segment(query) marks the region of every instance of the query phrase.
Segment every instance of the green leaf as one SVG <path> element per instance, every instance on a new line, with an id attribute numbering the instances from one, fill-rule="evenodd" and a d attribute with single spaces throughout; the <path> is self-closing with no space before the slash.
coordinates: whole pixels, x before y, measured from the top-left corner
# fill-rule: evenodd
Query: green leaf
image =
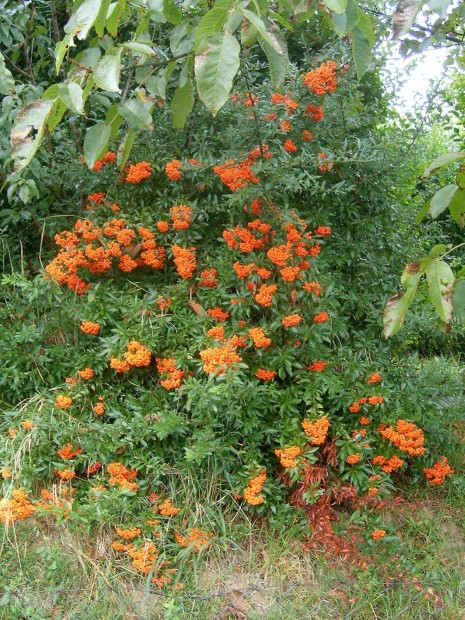
<path id="1" fill-rule="evenodd" d="M 454 284 L 453 297 L 453 315 L 461 324 L 465 324 L 465 279 L 457 279 Z"/>
<path id="2" fill-rule="evenodd" d="M 223 3 L 219 6 L 215 6 L 203 16 L 198 25 L 195 36 L 195 51 L 197 52 L 202 41 L 207 37 L 214 33 L 221 32 L 225 23 L 230 8 L 236 3 L 233 0 L 227 4 Z"/>
<path id="3" fill-rule="evenodd" d="M 59 94 L 61 99 L 65 106 L 74 112 L 78 114 L 83 114 L 83 93 L 82 89 L 78 84 L 74 82 L 69 82 L 71 83 L 59 84 Z"/>
<path id="4" fill-rule="evenodd" d="M 427 202 L 418 213 L 415 218 L 415 222 L 418 226 L 420 224 L 429 212 L 430 208 L 430 202 Z"/>
<path id="5" fill-rule="evenodd" d="M 103 37 L 105 24 L 111 0 L 101 0 L 101 5 L 98 13 L 94 23 L 94 27 L 96 32 L 99 37 Z"/>
<path id="6" fill-rule="evenodd" d="M 452 219 L 462 228 L 465 223 L 464 219 L 465 209 L 465 190 L 459 188 L 454 194 L 448 206 Z"/>
<path id="7" fill-rule="evenodd" d="M 268 14 L 277 22 L 283 26 L 283 27 L 292 32 L 294 29 L 292 23 L 286 19 L 279 13 L 269 9 Z"/>
<path id="8" fill-rule="evenodd" d="M 443 255 L 447 250 L 451 248 L 451 246 L 450 245 L 442 244 L 437 244 L 432 247 L 432 248 L 429 253 L 430 257 L 436 258 Z"/>
<path id="9" fill-rule="evenodd" d="M 138 54 L 147 56 L 156 57 L 159 55 L 148 45 L 133 41 L 123 44 L 124 47 Z"/>
<path id="10" fill-rule="evenodd" d="M 396 10 L 392 18 L 393 30 L 393 39 L 396 39 L 410 30 L 416 15 L 422 4 L 423 0 L 399 0 Z"/>
<path id="11" fill-rule="evenodd" d="M 113 104 L 108 108 L 107 113 L 105 119 L 105 125 L 109 126 L 111 130 L 110 139 L 116 139 L 118 134 L 119 129 L 124 121 L 123 116 L 119 112 L 119 108 L 118 104 Z"/>
<path id="12" fill-rule="evenodd" d="M 194 92 L 192 82 L 193 81 L 189 80 L 182 86 L 177 89 L 172 98 L 170 106 L 173 117 L 173 126 L 178 129 L 182 129 L 184 126 L 188 116 L 193 108 L 194 102 Z"/>
<path id="13" fill-rule="evenodd" d="M 257 43 L 257 39 L 258 35 L 257 29 L 254 27 L 252 23 L 244 19 L 241 26 L 241 43 L 242 47 L 250 47 L 256 43 Z"/>
<path id="14" fill-rule="evenodd" d="M 399 293 L 389 299 L 386 305 L 383 319 L 384 327 L 384 335 L 386 339 L 396 334 L 402 326 L 408 309 L 413 301 L 421 275 L 420 275 L 415 285 L 411 286 L 405 291 Z"/>
<path id="15" fill-rule="evenodd" d="M 363 14 L 363 11 L 360 11 L 357 4 L 354 0 L 347 0 L 347 7 L 346 11 L 347 17 L 347 33 L 351 33 L 353 29 L 359 22 L 360 18 L 360 14 Z"/>
<path id="16" fill-rule="evenodd" d="M 259 35 L 258 38 L 259 43 L 268 59 L 271 81 L 274 88 L 278 89 L 282 86 L 288 70 L 289 60 L 286 42 L 277 26 L 271 22 L 267 22 L 268 33 L 273 36 L 277 43 L 277 45 L 272 46 Z M 280 52 L 275 51 L 279 46 Z"/>
<path id="17" fill-rule="evenodd" d="M 53 133 L 55 128 L 61 121 L 66 110 L 66 106 L 64 102 L 58 97 L 54 102 L 53 106 L 47 118 L 46 125 L 50 132 Z"/>
<path id="18" fill-rule="evenodd" d="M 104 156 L 108 150 L 108 146 L 111 134 L 111 127 L 102 123 L 99 123 L 87 129 L 84 141 L 84 154 L 87 165 L 89 169 L 92 169 L 96 161 Z"/>
<path id="19" fill-rule="evenodd" d="M 417 285 L 420 278 L 425 272 L 427 267 L 431 261 L 431 257 L 424 257 L 418 261 L 414 261 L 407 264 L 402 274 L 401 279 L 401 284 L 406 288 Z"/>
<path id="20" fill-rule="evenodd" d="M 462 164 L 457 173 L 456 178 L 456 182 L 459 188 L 463 190 L 464 188 L 465 190 L 465 164 Z"/>
<path id="21" fill-rule="evenodd" d="M 340 37 L 344 36 L 348 32 L 347 27 L 348 21 L 346 12 L 341 14 L 333 13 L 332 12 L 331 17 L 336 34 Z"/>
<path id="22" fill-rule="evenodd" d="M 433 260 L 428 266 L 426 270 L 426 275 L 429 288 L 429 297 L 439 316 L 444 323 L 448 324 L 451 322 L 453 306 L 452 303 L 452 290 L 455 278 L 454 274 L 448 264 L 442 260 Z"/>
<path id="23" fill-rule="evenodd" d="M 112 4 L 109 11 L 106 22 L 106 27 L 109 33 L 114 37 L 116 37 L 120 19 L 126 5 L 126 0 L 117 0 L 117 2 Z"/>
<path id="24" fill-rule="evenodd" d="M 203 39 L 195 58 L 195 74 L 198 93 L 200 98 L 210 111 L 215 116 L 228 99 L 232 86 L 234 78 L 240 66 L 239 56 L 241 47 L 235 37 L 227 33 L 215 33 Z"/>
<path id="25" fill-rule="evenodd" d="M 282 46 L 273 31 L 279 30 L 278 26 L 275 23 L 272 31 L 269 24 L 273 23 L 266 20 L 268 23 L 268 28 L 264 21 L 259 16 L 252 12 L 245 9 L 241 11 L 247 19 L 253 24 L 261 38 L 278 54 L 283 54 Z"/>
<path id="26" fill-rule="evenodd" d="M 401 281 L 406 290 L 399 293 L 390 298 L 387 302 L 383 318 L 384 328 L 384 334 L 386 338 L 395 335 L 401 328 L 405 318 L 408 309 L 413 301 L 419 283 L 429 266 L 434 259 L 430 257 L 425 257 L 420 260 L 407 264 L 402 274 Z"/>
<path id="27" fill-rule="evenodd" d="M 352 53 L 358 79 L 360 80 L 362 76 L 366 73 L 371 63 L 372 55 L 372 49 L 374 44 L 375 38 L 371 22 L 368 16 L 359 10 L 357 25 L 351 30 L 352 49 Z"/>
<path id="28" fill-rule="evenodd" d="M 442 155 L 437 158 L 427 167 L 422 176 L 421 179 L 424 179 L 434 174 L 441 169 L 446 166 L 450 164 L 465 158 L 465 152 L 452 152 Z"/>
<path id="29" fill-rule="evenodd" d="M 342 14 L 345 12 L 347 5 L 347 0 L 323 0 L 323 2 L 326 6 L 328 8 L 335 13 Z"/>
<path id="30" fill-rule="evenodd" d="M 15 163 L 14 167 L 15 173 L 28 165 L 36 152 L 41 142 L 45 128 L 45 124 L 53 106 L 54 102 L 49 99 L 40 99 L 32 102 L 20 111 L 15 120 L 10 134 L 11 152 L 11 156 Z"/>
<path id="31" fill-rule="evenodd" d="M 136 99 L 133 99 L 118 106 L 118 110 L 121 115 L 126 121 L 130 127 L 138 129 L 153 129 L 151 110 L 153 104 L 147 104 Z"/>
<path id="32" fill-rule="evenodd" d="M 103 58 L 99 60 L 94 70 L 94 79 L 95 85 L 104 90 L 112 92 L 120 92 L 119 86 L 121 67 L 121 62 L 122 48 L 115 50 L 115 47 L 108 50 Z"/>
<path id="33" fill-rule="evenodd" d="M 15 84 L 14 79 L 10 71 L 6 66 L 4 61 L 4 57 L 0 51 L 0 94 L 7 95 L 13 94 L 15 91 Z"/>
<path id="34" fill-rule="evenodd" d="M 92 74 L 88 75 L 87 79 L 82 95 L 83 99 L 83 103 L 85 103 L 87 99 L 87 98 L 91 91 L 94 85 L 94 79 Z"/>
<path id="35" fill-rule="evenodd" d="M 70 35 L 66 35 L 63 40 L 57 43 L 55 49 L 55 68 L 57 74 L 60 69 L 65 55 L 67 51 L 70 44 L 72 38 Z"/>
<path id="36" fill-rule="evenodd" d="M 177 6 L 175 0 L 163 0 L 163 14 L 167 21 L 175 25 L 181 23 L 182 19 L 182 13 Z"/>
<path id="37" fill-rule="evenodd" d="M 90 68 L 90 69 L 94 69 L 102 55 L 100 49 L 97 47 L 93 47 L 89 48 L 86 48 L 75 57 L 75 61 Z"/>
<path id="38" fill-rule="evenodd" d="M 42 97 L 44 99 L 51 99 L 56 100 L 59 96 L 59 90 L 60 84 L 54 84 L 50 86 L 43 92 Z"/>
<path id="39" fill-rule="evenodd" d="M 65 33 L 71 35 L 71 37 L 77 36 L 78 39 L 82 40 L 86 38 L 88 33 L 95 21 L 100 10 L 102 0 L 85 0 L 71 16 L 64 28 Z"/>
<path id="40" fill-rule="evenodd" d="M 446 209 L 453 198 L 455 193 L 458 189 L 457 184 L 451 184 L 442 188 L 435 193 L 431 199 L 430 204 L 429 212 L 432 218 L 435 219 Z"/>
<path id="41" fill-rule="evenodd" d="M 135 128 L 130 128 L 127 133 L 123 141 L 120 145 L 117 152 L 117 164 L 119 170 L 123 170 L 129 157 L 131 151 L 134 143 L 137 132 Z"/>

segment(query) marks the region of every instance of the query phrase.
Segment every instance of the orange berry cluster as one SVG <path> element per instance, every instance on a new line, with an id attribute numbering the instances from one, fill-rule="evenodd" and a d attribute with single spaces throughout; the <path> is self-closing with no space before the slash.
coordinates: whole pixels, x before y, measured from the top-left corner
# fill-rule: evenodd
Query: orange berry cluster
<path id="1" fill-rule="evenodd" d="M 302 321 L 302 317 L 300 315 L 296 314 L 292 314 L 282 318 L 281 322 L 284 327 L 288 328 L 296 326 Z"/>
<path id="2" fill-rule="evenodd" d="M 107 152 L 102 159 L 96 161 L 93 167 L 93 171 L 98 171 L 102 168 L 107 164 L 116 162 L 117 157 L 116 153 L 112 152 Z"/>
<path id="3" fill-rule="evenodd" d="M 381 539 L 386 536 L 386 531 L 382 529 L 374 529 L 371 534 L 371 538 L 376 541 Z"/>
<path id="4" fill-rule="evenodd" d="M 328 366 L 329 362 L 320 361 L 316 361 L 307 367 L 307 370 L 317 372 L 323 372 L 326 368 Z"/>
<path id="5" fill-rule="evenodd" d="M 329 314 L 326 312 L 320 312 L 315 315 L 313 319 L 313 322 L 317 324 L 327 322 L 329 319 Z"/>
<path id="6" fill-rule="evenodd" d="M 195 552 L 199 552 L 210 545 L 213 534 L 195 527 L 190 529 L 187 535 L 183 536 L 178 532 L 175 533 L 175 539 L 177 543 L 183 547 L 187 547 L 191 546 L 195 551 Z"/>
<path id="7" fill-rule="evenodd" d="M 92 404 L 92 409 L 95 414 L 100 416 L 105 414 L 105 408 L 104 397 L 100 396 L 98 398 L 99 402 L 93 405 Z"/>
<path id="8" fill-rule="evenodd" d="M 183 204 L 175 206 L 170 209 L 170 213 L 172 221 L 173 229 L 178 231 L 185 230 L 189 228 L 192 221 L 192 208 Z"/>
<path id="9" fill-rule="evenodd" d="M 89 289 L 89 285 L 80 275 L 82 270 L 87 270 L 92 274 L 104 274 L 110 272 L 116 259 L 118 269 L 124 272 L 130 272 L 139 267 L 150 267 L 158 270 L 164 268 L 165 254 L 165 248 L 157 245 L 154 234 L 147 228 L 139 227 L 137 231 L 127 226 L 125 220 L 112 218 L 100 228 L 88 219 L 79 219 L 74 226 L 73 231 L 65 231 L 55 236 L 55 241 L 61 248 L 58 254 L 45 268 L 45 277 L 66 286 L 78 294 L 83 294 Z M 94 334 L 91 322 L 82 323 L 84 333 Z"/>
<path id="10" fill-rule="evenodd" d="M 328 92 L 334 92 L 337 88 L 337 83 L 336 62 L 329 60 L 318 67 L 306 73 L 301 75 L 301 77 L 305 85 L 317 95 L 323 96 Z"/>
<path id="11" fill-rule="evenodd" d="M 271 102 L 273 105 L 284 104 L 287 110 L 291 112 L 295 111 L 298 107 L 298 103 L 291 98 L 281 94 L 277 93 L 273 93 L 271 98 Z"/>
<path id="12" fill-rule="evenodd" d="M 181 509 L 173 505 L 171 499 L 167 499 L 162 502 L 162 504 L 158 507 L 158 511 L 160 515 L 169 517 L 174 516 L 175 516 L 179 513 Z"/>
<path id="13" fill-rule="evenodd" d="M 256 371 L 255 375 L 259 380 L 270 381 L 276 376 L 276 371 L 263 369 L 262 370 L 261 368 Z"/>
<path id="14" fill-rule="evenodd" d="M 429 468 L 424 468 L 423 470 L 428 480 L 431 485 L 441 485 L 445 482 L 446 476 L 454 473 L 454 470 L 450 466 L 447 461 L 446 457 L 442 456 Z"/>
<path id="15" fill-rule="evenodd" d="M 424 442 L 425 440 L 423 431 L 413 423 L 400 419 L 396 422 L 396 427 L 383 425 L 378 428 L 378 432 L 385 438 L 389 440 L 398 448 L 411 456 L 419 456 L 425 453 Z"/>
<path id="16" fill-rule="evenodd" d="M 195 248 L 186 249 L 174 244 L 171 248 L 173 253 L 174 261 L 177 271 L 181 278 L 186 279 L 190 278 L 195 270 L 197 265 L 195 254 Z"/>
<path id="17" fill-rule="evenodd" d="M 217 288 L 219 283 L 218 278 L 218 272 L 215 268 L 211 268 L 202 271 L 200 275 L 201 275 L 201 279 L 199 283 L 199 287 L 212 288 Z"/>
<path id="18" fill-rule="evenodd" d="M 183 165 L 182 161 L 176 160 L 172 160 L 166 164 L 165 168 L 165 172 L 168 178 L 173 181 L 177 181 L 181 180 L 182 176 L 180 169 Z"/>
<path id="19" fill-rule="evenodd" d="M 129 341 L 126 346 L 126 351 L 123 355 L 124 360 L 121 360 L 113 356 L 110 357 L 110 367 L 118 373 L 128 372 L 133 367 L 144 367 L 149 365 L 151 361 L 151 353 L 149 349 L 137 341 Z"/>
<path id="20" fill-rule="evenodd" d="M 266 348 L 272 344 L 272 340 L 266 336 L 262 328 L 258 327 L 254 328 L 249 328 L 248 333 L 253 342 L 254 346 L 257 348 Z"/>
<path id="21" fill-rule="evenodd" d="M 125 540 L 132 540 L 141 534 L 141 529 L 137 528 L 132 528 L 122 529 L 117 527 L 115 528 L 117 535 Z"/>
<path id="22" fill-rule="evenodd" d="M 361 455 L 360 453 L 356 453 L 354 454 L 348 455 L 345 460 L 346 460 L 347 463 L 352 465 L 355 464 L 359 463 L 361 459 Z"/>
<path id="23" fill-rule="evenodd" d="M 98 334 L 100 330 L 100 324 L 95 322 L 87 321 L 81 323 L 80 328 L 81 331 L 86 334 L 93 335 L 98 335 Z"/>
<path id="24" fill-rule="evenodd" d="M 107 471 L 110 475 L 109 482 L 109 486 L 116 486 L 134 491 L 135 493 L 138 489 L 137 484 L 133 482 L 135 477 L 137 476 L 137 470 L 135 469 L 128 470 L 121 462 L 115 462 L 107 465 Z"/>
<path id="25" fill-rule="evenodd" d="M 234 162 L 234 160 L 229 160 L 220 165 L 213 167 L 213 172 L 218 175 L 223 184 L 227 186 L 230 191 L 234 192 L 245 187 L 251 183 L 258 184 L 259 180 L 252 170 L 250 165 L 244 162 Z"/>
<path id="26" fill-rule="evenodd" d="M 302 426 L 305 433 L 310 439 L 312 445 L 321 445 L 325 443 L 329 428 L 330 428 L 330 422 L 325 416 L 314 421 L 311 421 L 305 418 L 302 422 Z"/>
<path id="27" fill-rule="evenodd" d="M 257 293 L 254 296 L 255 301 L 261 306 L 266 307 L 270 307 L 272 304 L 273 297 L 277 290 L 277 285 L 268 285 L 262 284 L 259 288 Z"/>
<path id="28" fill-rule="evenodd" d="M 150 177 L 152 173 L 151 164 L 145 161 L 144 161 L 131 165 L 126 169 L 126 176 L 123 180 L 127 183 L 133 184 L 137 184 Z"/>
<path id="29" fill-rule="evenodd" d="M 176 367 L 176 360 L 172 358 L 156 358 L 156 363 L 158 372 L 165 375 L 165 378 L 160 381 L 161 385 L 168 390 L 176 389 L 181 385 L 185 375 L 185 372 Z"/>
<path id="30" fill-rule="evenodd" d="M 388 459 L 381 455 L 374 457 L 371 461 L 372 464 L 381 466 L 381 468 L 384 472 L 389 474 L 399 469 L 404 465 L 404 461 L 395 455 L 392 456 Z"/>
<path id="31" fill-rule="evenodd" d="M 254 478 L 250 480 L 248 486 L 244 489 L 243 496 L 246 501 L 251 505 L 258 505 L 264 503 L 264 497 L 260 494 L 262 490 L 267 476 L 266 472 L 262 472 Z"/>
<path id="32" fill-rule="evenodd" d="M 241 362 L 242 358 L 236 353 L 236 347 L 229 343 L 224 344 L 223 346 L 208 348 L 200 352 L 200 357 L 203 363 L 203 370 L 208 373 L 213 373 L 217 375 L 223 374 L 228 369 Z"/>
<path id="33" fill-rule="evenodd" d="M 324 117 L 324 111 L 322 107 L 317 105 L 311 104 L 306 105 L 305 114 L 307 116 L 311 116 L 312 120 L 312 121 L 316 123 L 321 121 Z"/>
<path id="34" fill-rule="evenodd" d="M 81 449 L 73 449 L 73 445 L 70 443 L 58 450 L 57 449 L 57 454 L 62 458 L 68 460 L 70 460 L 81 454 L 82 454 L 83 450 Z"/>
<path id="35" fill-rule="evenodd" d="M 58 395 L 54 403 L 54 406 L 58 408 L 65 409 L 69 408 L 73 402 L 71 397 L 64 395 Z"/>
<path id="36" fill-rule="evenodd" d="M 275 454 L 280 460 L 280 464 L 285 468 L 295 468 L 298 464 L 298 457 L 302 455 L 302 449 L 297 446 L 291 446 L 289 447 L 275 450 Z"/>
<path id="37" fill-rule="evenodd" d="M 0 499 L 0 522 L 7 524 L 10 524 L 20 520 L 28 518 L 36 509 L 33 503 L 29 499 L 27 495 L 23 489 L 17 489 L 12 491 L 11 498 L 4 498 Z"/>
<path id="38" fill-rule="evenodd" d="M 213 307 L 215 308 L 207 309 L 207 311 L 206 311 L 209 316 L 214 319 L 220 322 L 224 322 L 228 319 L 230 315 L 228 311 L 224 311 L 219 307 Z"/>
<path id="39" fill-rule="evenodd" d="M 94 377 L 95 373 L 92 369 L 88 368 L 84 368 L 86 369 L 78 370 L 78 374 L 82 380 L 88 380 Z"/>
<path id="40" fill-rule="evenodd" d="M 67 468 L 67 469 L 62 470 L 54 472 L 61 480 L 66 482 L 72 480 L 76 477 L 76 473 L 72 470 Z"/>

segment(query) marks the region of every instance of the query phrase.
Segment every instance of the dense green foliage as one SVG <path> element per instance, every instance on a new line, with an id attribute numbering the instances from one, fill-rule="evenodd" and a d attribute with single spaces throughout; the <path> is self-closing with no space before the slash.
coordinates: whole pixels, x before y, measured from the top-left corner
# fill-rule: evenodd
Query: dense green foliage
<path id="1" fill-rule="evenodd" d="M 1 145 L 10 171 L 18 154 L 7 155 L 7 132 L 18 125 L 22 105 L 39 100 L 55 122 L 69 107 L 69 123 L 43 129 L 44 145 L 21 174 L 11 176 L 0 214 L 3 268 L 0 290 L 0 429 L 4 439 L 0 452 L 5 498 L 0 508 L 2 521 L 24 518 L 13 492 L 25 489 L 24 510 L 51 516 L 89 533 L 104 525 L 138 528 L 134 550 L 117 541 L 115 551 L 146 553 L 144 558 L 132 555 L 133 567 L 163 586 L 170 580 L 164 560 L 175 561 L 199 549 L 192 533 L 201 524 L 205 550 L 221 525 L 220 513 L 237 505 L 249 515 L 266 516 L 273 527 L 282 528 L 306 515 L 314 544 L 318 534 L 329 553 L 341 548 L 341 533 L 349 521 L 348 555 L 360 567 L 366 567 L 362 549 L 372 550 L 382 537 L 389 556 L 396 559 L 386 576 L 415 568 L 398 553 L 396 525 L 384 523 L 376 508 L 394 493 L 428 484 L 464 487 L 459 476 L 447 477 L 462 467 L 457 423 L 461 416 L 463 381 L 460 365 L 442 358 L 446 353 L 461 359 L 464 333 L 443 334 L 420 307 L 403 336 L 382 340 L 382 308 L 408 256 L 422 253 L 451 229 L 440 217 L 422 238 L 415 231 L 414 212 L 436 179 L 417 185 L 417 174 L 436 156 L 439 142 L 432 133 L 419 138 L 415 121 L 402 119 L 392 111 L 377 69 L 361 75 L 347 39 L 334 36 L 329 21 L 310 10 L 294 22 L 286 43 L 291 63 L 277 90 L 267 42 L 248 40 L 219 111 L 218 99 L 206 107 L 183 89 L 193 89 L 192 55 L 172 72 L 177 82 L 160 91 L 169 63 L 158 71 L 149 104 L 130 81 L 122 97 L 106 83 L 102 65 L 92 73 L 77 65 L 97 49 L 103 59 L 121 56 L 101 24 L 85 50 L 79 42 L 66 86 L 49 88 L 51 52 L 38 37 L 59 40 L 60 30 L 69 20 L 64 4 L 51 5 L 51 32 L 46 11 L 11 12 L 10 64 L 16 91 L 3 97 Z M 166 12 L 177 4 L 166 2 L 154 21 L 127 23 L 146 9 L 135 2 L 127 8 L 125 38 L 150 26 L 165 43 L 169 34 L 191 54 L 194 28 L 206 7 L 198 2 L 190 25 L 172 23 Z M 85 110 L 71 106 L 73 86 L 93 79 Z M 216 489 L 191 505 L 188 488 Z M 208 36 L 228 38 L 221 11 L 219 30 Z M 211 98 L 197 72 L 199 99 Z M 435 249 L 429 264 L 437 266 L 445 248 Z M 126 46 L 124 54 L 146 55 L 139 46 Z M 335 526 L 336 509 L 347 518 Z M 123 119 L 128 124 L 121 149 Z M 198 513 L 217 516 L 202 521 Z"/>

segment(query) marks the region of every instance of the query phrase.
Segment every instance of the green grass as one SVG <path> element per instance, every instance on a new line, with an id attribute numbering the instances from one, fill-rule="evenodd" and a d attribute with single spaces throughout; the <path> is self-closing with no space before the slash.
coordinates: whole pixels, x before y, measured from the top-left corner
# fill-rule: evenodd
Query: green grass
<path id="1" fill-rule="evenodd" d="M 101 529 L 92 540 L 84 540 L 66 524 L 58 525 L 37 520 L 30 520 L 9 528 L 3 539 L 0 569 L 0 619 L 5 620 L 121 620 L 245 618 L 279 620 L 284 619 L 411 620 L 463 620 L 465 616 L 465 518 L 459 494 L 437 492 L 420 499 L 417 505 L 386 513 L 384 517 L 399 533 L 398 543 L 380 544 L 376 549 L 377 561 L 363 572 L 345 563 L 341 566 L 329 565 L 323 553 L 303 552 L 301 545 L 305 531 L 302 515 L 296 514 L 294 521 L 288 528 L 250 522 L 242 512 L 222 514 L 224 506 L 215 504 L 214 496 L 207 512 L 198 504 L 199 523 L 208 524 L 219 533 L 212 550 L 200 557 L 187 555 L 179 561 L 179 578 L 184 590 L 160 592 L 146 586 L 145 580 L 134 573 L 126 559 L 116 556 L 111 549 L 112 536 L 109 530 Z M 405 567 L 403 579 L 388 582 L 382 568 L 395 562 Z"/>

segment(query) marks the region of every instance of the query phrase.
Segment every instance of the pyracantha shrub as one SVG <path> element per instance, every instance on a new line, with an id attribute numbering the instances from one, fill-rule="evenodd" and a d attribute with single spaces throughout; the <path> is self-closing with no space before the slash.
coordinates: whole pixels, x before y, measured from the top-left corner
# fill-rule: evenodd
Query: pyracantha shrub
<path id="1" fill-rule="evenodd" d="M 372 361 L 352 372 L 337 355 L 337 306 L 327 293 L 332 278 L 325 267 L 324 248 L 331 243 L 331 229 L 325 221 L 314 221 L 280 200 L 280 171 L 305 164 L 331 184 L 334 162 L 317 142 L 317 124 L 324 121 L 323 104 L 344 77 L 334 61 L 296 77 L 285 93 L 235 93 L 229 111 L 253 125 L 257 121 L 267 126 L 266 139 L 247 151 L 213 161 L 179 157 L 159 162 L 137 161 L 118 174 L 112 152 L 93 166 L 100 188 L 89 195 L 73 226 L 54 235 L 58 251 L 44 269 L 43 288 L 58 287 L 69 308 L 72 335 L 64 346 L 74 371 L 23 407 L 5 425 L 1 462 L 6 496 L 0 501 L 0 520 L 8 524 L 37 513 L 70 518 L 81 514 L 114 522 L 114 550 L 127 555 L 133 567 L 159 586 L 168 584 L 177 569 L 161 557 L 158 539 L 169 537 L 173 544 L 198 552 L 211 545 L 214 533 L 196 527 L 189 507 L 169 496 L 162 482 L 169 468 L 215 460 L 224 485 L 246 509 L 264 514 L 286 502 L 305 510 L 313 534 L 334 545 L 340 541 L 331 529 L 337 507 L 371 508 L 393 491 L 400 476 L 409 469 L 425 476 L 432 485 L 439 485 L 453 472 L 446 459 L 430 452 L 427 435 L 399 404 L 384 383 L 385 371 Z M 215 216 L 224 226 L 212 226 L 200 204 L 211 195 L 231 196 L 229 213 Z M 167 206 L 157 207 L 156 198 L 160 186 L 172 200 Z M 135 209 L 139 198 L 154 195 L 152 209 Z M 386 531 L 376 527 L 367 537 L 380 542 Z M 20 472 L 14 466 L 25 453 Z"/>

